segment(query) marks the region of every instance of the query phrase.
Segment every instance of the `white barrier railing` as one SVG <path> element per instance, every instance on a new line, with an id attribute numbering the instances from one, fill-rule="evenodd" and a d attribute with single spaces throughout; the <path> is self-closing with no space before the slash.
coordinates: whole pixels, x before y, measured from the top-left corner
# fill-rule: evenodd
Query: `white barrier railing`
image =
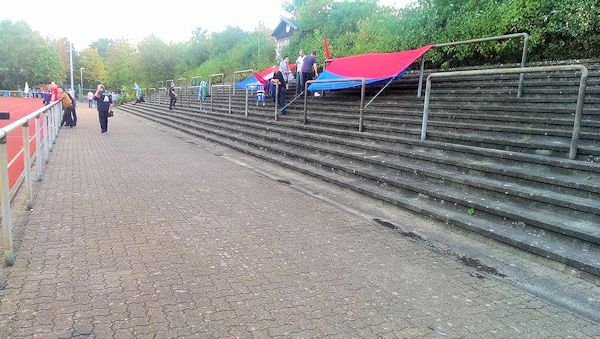
<path id="1" fill-rule="evenodd" d="M 11 198 L 8 169 L 23 152 L 24 160 L 24 168 L 13 188 L 13 193 L 25 182 L 27 208 L 31 209 L 33 205 L 33 189 L 31 169 L 31 160 L 29 126 L 31 119 L 35 124 L 35 139 L 36 151 L 34 155 L 36 160 L 36 181 L 41 181 L 43 174 L 43 163 L 48 161 L 49 153 L 52 149 L 59 131 L 62 115 L 62 107 L 60 101 L 56 101 L 0 129 L 0 196 L 4 247 L 3 245 L 5 264 L 12 267 L 14 260 L 11 209 L 10 204 Z M 23 139 L 23 150 L 12 159 L 8 161 L 7 142 L 8 133 L 22 127 Z M 43 130 L 44 141 L 41 143 L 41 135 L 40 116 L 42 116 L 44 125 Z"/>

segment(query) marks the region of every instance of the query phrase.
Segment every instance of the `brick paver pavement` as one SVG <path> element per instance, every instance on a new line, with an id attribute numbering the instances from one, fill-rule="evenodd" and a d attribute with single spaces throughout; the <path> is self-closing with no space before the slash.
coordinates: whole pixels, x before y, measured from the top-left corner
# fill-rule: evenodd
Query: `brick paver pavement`
<path id="1" fill-rule="evenodd" d="M 80 108 L 80 126 L 62 131 L 27 224 L 19 231 L 16 265 L 7 271 L 6 286 L 1 292 L 0 337 L 26 336 L 63 337 L 92 335 L 99 337 L 158 336 L 262 337 L 281 336 L 304 337 L 322 336 L 353 337 L 475 336 L 486 337 L 599 336 L 598 325 L 556 308 L 496 280 L 472 276 L 464 265 L 346 212 L 233 163 L 170 134 L 154 132 L 150 126 L 126 115 L 110 118 L 109 135 L 100 135 L 95 113 Z"/>

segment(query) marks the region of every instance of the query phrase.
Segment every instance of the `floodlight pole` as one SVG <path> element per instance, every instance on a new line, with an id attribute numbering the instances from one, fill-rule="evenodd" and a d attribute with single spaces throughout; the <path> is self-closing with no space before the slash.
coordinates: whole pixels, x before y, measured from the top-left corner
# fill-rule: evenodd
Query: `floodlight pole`
<path id="1" fill-rule="evenodd" d="M 75 91 L 74 90 L 74 86 L 73 69 L 73 44 L 69 42 L 70 61 L 70 82 L 71 90 Z"/>

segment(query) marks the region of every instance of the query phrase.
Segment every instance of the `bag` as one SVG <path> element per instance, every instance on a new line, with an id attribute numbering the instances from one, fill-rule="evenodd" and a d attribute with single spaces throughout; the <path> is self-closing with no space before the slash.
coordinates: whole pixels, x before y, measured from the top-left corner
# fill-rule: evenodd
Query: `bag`
<path id="1" fill-rule="evenodd" d="M 107 117 L 113 117 L 114 115 L 113 111 L 111 110 L 107 113 Z"/>

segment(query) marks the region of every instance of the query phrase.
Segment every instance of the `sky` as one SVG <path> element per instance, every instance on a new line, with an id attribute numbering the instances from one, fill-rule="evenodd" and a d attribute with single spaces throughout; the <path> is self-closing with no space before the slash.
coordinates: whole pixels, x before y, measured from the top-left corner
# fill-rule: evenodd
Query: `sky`
<path id="1" fill-rule="evenodd" d="M 238 26 L 244 30 L 249 31 L 258 27 L 260 23 L 274 29 L 282 16 L 290 16 L 282 9 L 282 0 L 261 0 L 257 1 L 239 0 L 195 1 L 160 0 L 152 1 L 103 0 L 97 3 L 73 1 L 65 2 L 30 0 L 23 3 L 17 0 L 4 1 L 0 9 L 0 20 L 24 21 L 35 31 L 46 37 L 53 38 L 67 37 L 79 51 L 85 48 L 92 42 L 102 38 L 116 39 L 123 38 L 135 44 L 152 34 L 167 42 L 180 42 L 189 40 L 194 29 L 200 26 L 210 33 L 222 31 L 227 25 Z M 400 8 L 415 0 L 379 0 L 380 4 Z"/>

